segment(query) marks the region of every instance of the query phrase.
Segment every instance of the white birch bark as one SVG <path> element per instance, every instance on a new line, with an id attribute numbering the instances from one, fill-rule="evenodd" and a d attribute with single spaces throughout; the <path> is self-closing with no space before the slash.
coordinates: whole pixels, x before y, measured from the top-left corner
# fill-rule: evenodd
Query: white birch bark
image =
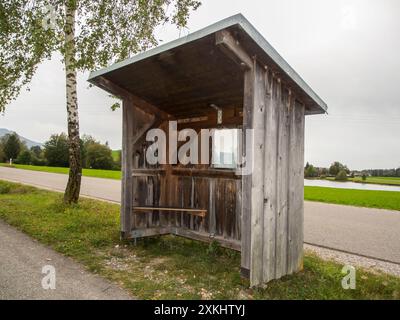
<path id="1" fill-rule="evenodd" d="M 79 197 L 81 181 L 81 174 L 82 170 L 81 163 L 80 147 L 79 124 L 77 97 L 77 89 L 75 59 L 75 27 L 76 9 L 73 1 L 67 1 L 65 8 L 66 12 L 65 35 L 65 57 L 66 85 L 67 115 L 69 144 L 69 158 L 70 166 L 69 177 L 64 196 L 64 201 L 67 203 L 75 203 L 78 201 Z"/>

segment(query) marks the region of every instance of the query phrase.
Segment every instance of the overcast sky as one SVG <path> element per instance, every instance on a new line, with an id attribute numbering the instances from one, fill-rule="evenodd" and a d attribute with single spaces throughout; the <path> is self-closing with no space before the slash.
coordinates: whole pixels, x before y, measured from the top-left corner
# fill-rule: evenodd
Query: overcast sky
<path id="1" fill-rule="evenodd" d="M 335 159 L 346 164 L 352 169 L 400 167 L 400 1 L 394 0 L 242 0 L 203 0 L 202 6 L 191 15 L 187 32 L 193 32 L 217 21 L 237 13 L 243 14 L 328 105 L 329 115 L 310 116 L 306 118 L 306 139 L 305 160 L 317 166 L 327 166 Z M 8 106 L 5 115 L 0 116 L 0 128 L 7 128 L 35 141 L 44 142 L 51 134 L 66 131 L 65 90 L 64 71 L 57 55 L 52 60 L 44 63 L 40 66 L 30 86 L 30 92 L 23 91 L 17 100 Z M 79 78 L 79 100 L 81 133 L 91 134 L 103 142 L 108 141 L 113 150 L 121 148 L 121 111 L 110 112 L 111 101 L 104 92 L 96 88 L 88 89 L 87 74 L 81 74 Z M 159 29 L 158 38 L 164 42 L 180 37 L 180 31 L 168 26 Z"/>

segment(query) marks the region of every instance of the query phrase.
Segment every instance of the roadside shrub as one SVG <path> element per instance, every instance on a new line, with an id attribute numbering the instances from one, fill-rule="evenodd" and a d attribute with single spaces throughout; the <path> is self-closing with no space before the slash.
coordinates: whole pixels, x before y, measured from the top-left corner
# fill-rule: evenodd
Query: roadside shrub
<path id="1" fill-rule="evenodd" d="M 46 160 L 41 158 L 39 158 L 33 155 L 32 157 L 31 164 L 37 166 L 46 166 L 47 164 Z"/>
<path id="2" fill-rule="evenodd" d="M 86 159 L 88 167 L 95 169 L 102 169 L 109 170 L 113 168 L 114 161 L 112 157 L 112 151 L 107 145 L 103 145 L 99 143 L 92 143 L 87 146 L 86 151 Z"/>
<path id="3" fill-rule="evenodd" d="M 340 171 L 344 170 L 346 174 L 350 173 L 350 171 L 347 166 L 340 163 L 341 162 L 336 161 L 330 166 L 329 170 L 329 174 L 333 176 L 337 176 L 340 172 Z"/>
<path id="4" fill-rule="evenodd" d="M 31 164 L 32 156 L 31 152 L 27 150 L 21 152 L 15 161 L 15 163 L 20 164 L 30 165 Z"/>
<path id="5" fill-rule="evenodd" d="M 335 180 L 338 181 L 347 181 L 347 174 L 345 170 L 340 170 L 338 174 L 336 175 Z"/>
<path id="6" fill-rule="evenodd" d="M 49 166 L 62 167 L 69 167 L 69 152 L 68 139 L 65 133 L 61 133 L 60 135 L 55 134 L 51 136 L 49 140 L 44 144 L 44 154 L 46 159 Z"/>
<path id="7" fill-rule="evenodd" d="M 308 163 L 307 162 L 304 172 L 304 177 L 307 178 L 316 177 L 318 176 L 318 172 L 316 168 Z"/>
<path id="8" fill-rule="evenodd" d="M 366 174 L 362 174 L 362 181 L 366 181 L 367 179 L 367 178 Z"/>

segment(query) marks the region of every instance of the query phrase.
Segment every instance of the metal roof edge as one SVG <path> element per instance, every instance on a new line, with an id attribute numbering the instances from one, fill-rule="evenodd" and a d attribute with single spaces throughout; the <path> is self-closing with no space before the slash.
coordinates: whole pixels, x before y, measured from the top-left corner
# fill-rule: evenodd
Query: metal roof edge
<path id="1" fill-rule="evenodd" d="M 271 57 L 286 74 L 305 92 L 326 112 L 328 108 L 327 105 L 301 77 L 272 46 L 260 33 L 244 16 L 240 14 L 238 18 L 240 19 L 239 24 L 248 35 L 264 50 L 267 55 Z"/>

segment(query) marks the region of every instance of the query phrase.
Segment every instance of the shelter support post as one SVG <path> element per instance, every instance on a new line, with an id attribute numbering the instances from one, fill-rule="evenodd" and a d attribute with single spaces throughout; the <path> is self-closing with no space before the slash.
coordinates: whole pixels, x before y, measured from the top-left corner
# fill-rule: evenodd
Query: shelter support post
<path id="1" fill-rule="evenodd" d="M 133 137 L 133 118 L 134 108 L 130 99 L 124 98 L 122 106 L 122 121 L 123 125 L 122 136 L 122 154 L 121 161 L 122 159 L 121 168 L 122 172 L 121 189 L 121 216 L 120 220 L 121 224 L 121 238 L 123 239 L 129 236 L 131 229 L 132 206 L 133 202 L 132 183 L 133 149 L 132 139 Z"/>
<path id="2" fill-rule="evenodd" d="M 253 67 L 245 71 L 244 78 L 244 91 L 243 124 L 244 130 L 251 129 L 251 148 L 243 146 L 243 150 L 251 150 L 252 169 L 249 174 L 242 177 L 242 216 L 241 249 L 242 253 L 241 264 L 242 275 L 249 277 L 251 286 L 255 286 L 297 271 L 302 270 L 303 252 L 303 179 L 304 145 L 304 105 L 297 102 L 289 89 L 284 88 L 279 78 L 275 77 L 269 70 L 258 63 L 254 60 Z M 251 158 L 246 153 L 246 162 Z"/>

